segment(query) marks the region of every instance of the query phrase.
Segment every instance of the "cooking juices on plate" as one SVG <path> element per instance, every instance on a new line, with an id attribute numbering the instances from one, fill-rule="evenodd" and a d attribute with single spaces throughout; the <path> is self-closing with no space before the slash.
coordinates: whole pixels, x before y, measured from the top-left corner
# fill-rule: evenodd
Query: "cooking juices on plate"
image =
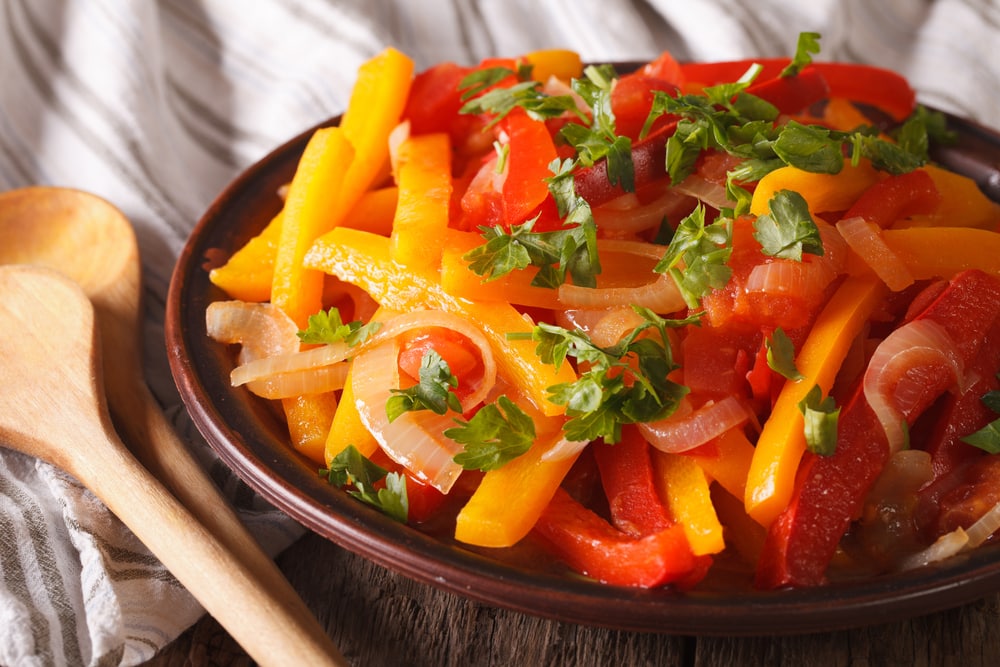
<path id="1" fill-rule="evenodd" d="M 314 131 L 273 222 L 210 274 L 227 296 L 207 309 L 208 334 L 239 351 L 231 381 L 268 400 L 287 420 L 291 446 L 313 461 L 330 483 L 412 526 L 448 525 L 456 540 L 477 549 L 542 550 L 581 574 L 617 586 L 713 587 L 742 570 L 758 588 L 808 586 L 924 565 L 987 542 L 1000 523 L 1000 305 L 1000 209 L 969 179 L 932 163 L 928 146 L 950 138 L 942 115 L 918 106 L 905 78 L 871 66 L 818 62 L 819 35 L 804 32 L 793 58 L 679 65 L 668 53 L 623 74 L 610 65 L 583 66 L 576 54 L 555 49 L 463 67 L 446 62 L 414 75 L 412 61 L 390 48 L 364 65 L 340 125 Z"/>

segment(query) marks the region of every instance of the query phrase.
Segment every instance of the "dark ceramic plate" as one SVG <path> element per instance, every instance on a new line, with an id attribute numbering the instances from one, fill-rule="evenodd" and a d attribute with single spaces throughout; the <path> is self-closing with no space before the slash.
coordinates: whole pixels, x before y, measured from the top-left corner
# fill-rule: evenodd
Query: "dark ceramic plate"
<path id="1" fill-rule="evenodd" d="M 233 365 L 230 352 L 207 338 L 205 327 L 205 306 L 225 296 L 209 282 L 206 268 L 216 265 L 262 229 L 281 206 L 276 191 L 290 179 L 311 129 L 288 142 L 246 171 L 220 195 L 197 225 L 177 263 L 166 304 L 166 337 L 172 372 L 181 395 L 199 430 L 227 465 L 270 502 L 307 527 L 343 547 L 413 579 L 490 604 L 565 621 L 629 630 L 708 635 L 755 635 L 823 631 L 884 622 L 958 606 L 1000 589 L 1000 547 L 985 547 L 931 568 L 811 589 L 766 592 L 744 591 L 679 593 L 669 590 L 638 590 L 598 584 L 505 551 L 477 551 L 393 521 L 330 486 L 317 476 L 316 467 L 291 451 L 282 427 L 262 404 L 243 389 L 233 389 L 227 381 Z M 936 154 L 936 160 L 973 177 L 994 200 L 1000 201 L 1000 135 L 959 118 L 949 118 L 961 141 Z"/>

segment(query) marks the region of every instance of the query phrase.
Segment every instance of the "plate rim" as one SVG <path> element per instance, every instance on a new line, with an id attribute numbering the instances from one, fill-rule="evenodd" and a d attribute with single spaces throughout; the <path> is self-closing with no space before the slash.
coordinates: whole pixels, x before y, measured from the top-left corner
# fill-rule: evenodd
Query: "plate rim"
<path id="1" fill-rule="evenodd" d="M 355 553 L 404 576 L 472 600 L 554 620 L 622 630 L 706 636 L 768 636 L 845 629 L 908 618 L 959 606 L 1000 590 L 1000 562 L 996 546 L 986 546 L 936 566 L 854 582 L 813 588 L 739 593 L 678 593 L 670 589 L 630 589 L 519 568 L 448 543 L 396 522 L 321 481 L 312 464 L 311 481 L 304 459 L 274 438 L 261 442 L 232 429 L 246 424 L 233 418 L 233 404 L 225 394 L 234 390 L 219 377 L 205 377 L 204 369 L 220 362 L 221 352 L 205 350 L 213 345 L 204 328 L 204 309 L 197 306 L 224 294 L 208 282 L 205 267 L 218 258 L 216 242 L 223 238 L 236 245 L 238 230 L 244 241 L 261 228 L 224 228 L 226 212 L 242 206 L 268 206 L 273 215 L 281 204 L 276 195 L 278 181 L 287 182 L 309 137 L 317 129 L 338 124 L 338 115 L 296 134 L 238 175 L 215 199 L 193 229 L 176 262 L 167 293 L 164 329 L 170 369 L 183 403 L 202 437 L 230 469 L 268 502 L 310 530 Z M 950 127 L 960 133 L 960 144 L 934 157 L 947 160 L 971 154 L 976 167 L 984 161 L 974 149 L 983 141 L 992 155 L 1000 156 L 1000 134 L 976 123 L 945 112 Z M 1000 161 L 970 174 L 991 197 L 1000 201 Z M 260 215 L 260 227 L 270 216 Z"/>

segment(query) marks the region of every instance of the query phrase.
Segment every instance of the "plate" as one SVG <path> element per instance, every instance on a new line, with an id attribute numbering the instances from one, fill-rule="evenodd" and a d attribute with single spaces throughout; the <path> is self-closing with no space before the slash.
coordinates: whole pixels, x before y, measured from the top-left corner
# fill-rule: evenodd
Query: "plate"
<path id="1" fill-rule="evenodd" d="M 477 550 L 394 521 L 332 487 L 317 475 L 316 466 L 290 450 L 283 428 L 258 398 L 229 385 L 232 353 L 206 336 L 205 309 L 210 302 L 227 297 L 209 282 L 207 268 L 217 265 L 262 229 L 281 206 L 277 189 L 290 180 L 313 127 L 282 145 L 242 174 L 220 194 L 198 223 L 177 262 L 166 303 L 166 342 L 174 380 L 196 426 L 221 459 L 261 496 L 307 528 L 356 553 L 405 576 L 481 602 L 562 621 L 627 630 L 699 635 L 764 635 L 826 631 L 890 621 L 958 606 L 1000 589 L 1000 546 L 984 547 L 930 568 L 810 589 L 731 592 L 704 591 L 681 593 L 668 589 L 644 590 L 603 585 L 551 567 L 540 567 L 530 558 L 516 558 L 517 550 Z M 959 135 L 958 143 L 935 153 L 935 160 L 974 178 L 991 198 L 1000 202 L 1000 134 L 950 115 L 951 126 Z M 317 127 L 336 124 L 336 118 Z"/>

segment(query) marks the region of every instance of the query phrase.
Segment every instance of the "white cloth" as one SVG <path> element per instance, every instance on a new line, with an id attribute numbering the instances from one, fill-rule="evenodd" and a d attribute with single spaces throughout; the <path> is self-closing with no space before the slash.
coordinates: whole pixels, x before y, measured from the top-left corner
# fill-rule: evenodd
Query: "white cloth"
<path id="1" fill-rule="evenodd" d="M 823 59 L 864 61 L 900 70 L 912 80 L 921 101 L 1000 128 L 1000 5 L 994 0 L 757 0 L 328 0 L 158 0 L 3 0 L 0 4 L 0 191 L 39 183 L 70 186 L 94 192 L 122 208 L 136 228 L 143 259 L 146 304 L 145 349 L 148 381 L 183 434 L 193 443 L 254 530 L 274 553 L 288 544 L 301 528 L 258 500 L 223 469 L 194 432 L 177 398 L 166 363 L 162 330 L 163 304 L 171 270 L 190 230 L 216 194 L 245 167 L 288 138 L 343 109 L 358 66 L 389 44 L 412 56 L 419 70 L 444 59 L 469 64 L 490 55 L 515 55 L 544 46 L 574 48 L 590 61 L 645 59 L 669 48 L 679 59 L 710 60 L 791 54 L 800 30 L 822 32 Z M 130 665 L 147 659 L 197 619 L 202 610 L 94 498 L 67 476 L 19 454 L 0 452 L 0 665 Z"/>

